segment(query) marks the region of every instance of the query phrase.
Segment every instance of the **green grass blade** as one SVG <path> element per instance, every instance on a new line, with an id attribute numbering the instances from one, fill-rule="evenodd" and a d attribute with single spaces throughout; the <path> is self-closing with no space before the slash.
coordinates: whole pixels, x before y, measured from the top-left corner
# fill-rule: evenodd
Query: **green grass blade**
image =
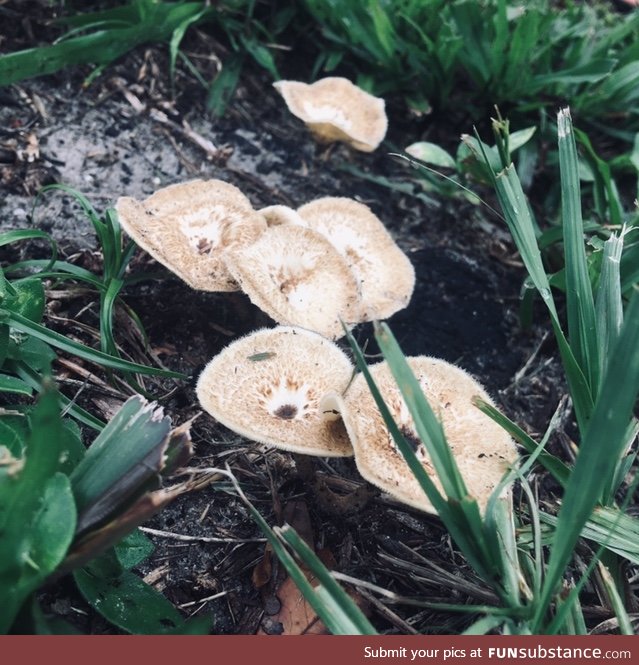
<path id="1" fill-rule="evenodd" d="M 87 411 L 76 405 L 68 398 L 64 395 L 60 394 L 59 399 L 64 412 L 69 414 L 78 421 L 99 432 L 104 428 L 105 423 L 100 420 Z M 16 362 L 16 372 L 24 382 L 37 391 L 42 391 L 42 377 L 25 362 Z"/>
<path id="2" fill-rule="evenodd" d="M 625 321 L 614 349 L 590 423 L 581 444 L 578 456 L 562 502 L 541 597 L 539 603 L 534 625 L 536 629 L 540 628 L 545 614 L 565 569 L 571 558 L 575 545 L 605 486 L 609 482 L 626 441 L 625 436 L 639 391 L 639 295 L 635 294 L 627 308 Z"/>
<path id="3" fill-rule="evenodd" d="M 266 537 L 274 552 L 285 567 L 287 572 L 300 591 L 320 618 L 333 634 L 376 634 L 375 630 L 357 608 L 351 612 L 347 610 L 345 605 L 341 605 L 342 611 L 335 615 L 336 606 L 340 606 L 340 601 L 333 598 L 329 601 L 330 593 L 318 594 L 304 573 L 291 555 L 284 546 L 277 534 L 272 530 L 266 521 L 244 494 L 236 479 L 230 471 L 219 470 L 231 480 L 238 494 L 249 510 L 252 516 Z"/>
<path id="4" fill-rule="evenodd" d="M 494 407 L 480 399 L 477 399 L 473 401 L 479 409 L 499 424 L 519 443 L 533 456 L 534 455 L 539 461 L 551 474 L 558 483 L 565 487 L 570 475 L 570 468 L 566 465 L 558 458 L 548 453 L 544 449 L 545 442 L 538 444 L 521 428 Z"/>
<path id="5" fill-rule="evenodd" d="M 426 446 L 431 460 L 448 498 L 460 501 L 469 494 L 446 440 L 442 426 L 424 396 L 421 388 L 391 332 L 387 325 L 375 323 L 375 335 L 384 356 L 413 418 L 417 433 Z"/>
<path id="6" fill-rule="evenodd" d="M 612 235 L 604 245 L 602 264 L 595 304 L 597 335 L 600 348 L 600 377 L 604 374 L 607 367 L 607 360 L 617 340 L 623 321 L 623 304 L 621 291 L 620 262 L 623 250 L 623 236 Z"/>
<path id="7" fill-rule="evenodd" d="M 559 158 L 561 181 L 562 205 L 562 217 L 564 233 L 566 280 L 566 292 L 569 342 L 574 355 L 587 380 L 594 399 L 599 388 L 600 366 L 594 300 L 588 272 L 583 232 L 577 151 L 569 109 L 560 110 L 557 118 Z"/>
<path id="8" fill-rule="evenodd" d="M 273 531 L 282 538 L 291 548 L 319 582 L 320 586 L 315 588 L 315 592 L 326 605 L 331 617 L 331 622 L 341 629 L 339 634 L 376 634 L 375 630 L 368 620 L 352 599 L 336 581 L 318 557 L 289 525 L 280 528 L 276 527 Z M 332 628 L 331 632 L 337 634 Z"/>
<path id="9" fill-rule="evenodd" d="M 510 165 L 495 177 L 495 188 L 507 223 L 532 282 L 540 294 L 549 311 L 553 328 L 564 366 L 577 419 L 583 432 L 593 410 L 593 400 L 590 386 L 563 333 L 537 242 L 534 223 L 528 207 L 527 201 L 514 166 Z"/>
<path id="10" fill-rule="evenodd" d="M 4 321 L 17 330 L 26 333 L 51 345 L 61 350 L 89 361 L 94 362 L 108 368 L 126 372 L 132 372 L 140 374 L 162 376 L 169 378 L 183 379 L 187 377 L 181 373 L 156 368 L 127 361 L 120 359 L 71 341 L 66 337 L 35 323 L 16 313 L 0 309 L 0 321 Z"/>

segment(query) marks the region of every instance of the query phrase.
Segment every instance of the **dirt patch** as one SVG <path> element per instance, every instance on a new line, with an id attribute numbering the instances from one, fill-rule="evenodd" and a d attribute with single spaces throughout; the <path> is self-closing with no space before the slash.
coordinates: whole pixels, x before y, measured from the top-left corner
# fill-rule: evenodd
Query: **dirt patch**
<path id="1" fill-rule="evenodd" d="M 389 145 L 400 148 L 420 138 L 424 122 L 390 110 L 390 143 L 373 154 L 354 153 L 343 147 L 321 148 L 288 112 L 264 75 L 249 71 L 226 116 L 214 119 L 205 110 L 205 93 L 189 80 L 179 80 L 180 97 L 173 99 L 167 83 L 165 53 L 156 49 L 134 51 L 85 90 L 79 71 L 10 87 L 2 93 L 10 102 L 0 110 L 2 140 L 15 155 L 0 172 L 0 222 L 3 230 L 35 225 L 50 232 L 60 243 L 63 254 L 86 266 L 99 268 L 100 257 L 91 228 L 70 198 L 47 194 L 32 219 L 33 194 L 40 185 L 54 180 L 80 190 L 102 212 L 121 195 L 144 197 L 164 185 L 193 178 L 222 178 L 242 188 L 256 208 L 279 203 L 297 206 L 321 196 L 350 196 L 368 204 L 387 226 L 416 267 L 417 287 L 410 306 L 388 322 L 408 355 L 428 354 L 456 362 L 477 377 L 515 420 L 532 430 L 541 429 L 561 389 L 551 350 L 543 348 L 526 372 L 514 379 L 541 339 L 541 331 L 520 332 L 516 314 L 523 271 L 512 262 L 512 249 L 501 225 L 471 205 L 425 195 L 413 173 L 387 155 Z M 336 569 L 406 595 L 450 602 L 488 602 L 491 593 L 451 551 L 447 534 L 438 520 L 406 508 L 366 486 L 350 460 L 305 462 L 238 438 L 203 414 L 192 428 L 197 454 L 191 465 L 201 468 L 230 465 L 249 496 L 271 525 L 280 523 L 290 501 L 303 502 L 309 511 L 313 542 L 329 555 Z M 187 613 L 213 612 L 215 633 L 252 633 L 274 611 L 273 585 L 256 586 L 252 573 L 265 555 L 261 532 L 226 482 L 178 500 L 146 526 L 162 533 L 150 534 L 157 550 L 139 571 Z M 122 295 L 143 321 L 154 353 L 167 367 L 187 373 L 192 381 L 177 385 L 151 382 L 148 387 L 158 395 L 176 424 L 198 413 L 193 384 L 205 362 L 236 337 L 271 322 L 242 295 L 196 293 L 140 252 L 131 265 L 131 275 L 152 269 L 161 278 L 129 286 Z M 400 606 L 389 612 L 369 598 L 368 607 L 375 624 L 384 631 L 458 632 L 470 619 Z M 45 610 L 61 614 L 90 633 L 112 630 L 88 609 L 67 579 L 43 595 Z M 97 327 L 95 296 L 79 292 L 63 301 L 47 324 L 68 334 L 77 333 L 60 318 Z M 356 328 L 355 335 L 370 355 L 377 353 L 369 324 Z M 355 490 L 366 499 L 347 505 L 335 497 Z M 15 156 L 30 143 L 38 149 L 32 160 Z M 115 326 L 122 345 L 135 355 L 123 328 Z M 88 407 L 96 408 L 90 388 L 82 395 Z M 212 601 L 202 600 L 220 592 L 227 594 Z M 60 385 L 72 396 L 71 383 Z"/>

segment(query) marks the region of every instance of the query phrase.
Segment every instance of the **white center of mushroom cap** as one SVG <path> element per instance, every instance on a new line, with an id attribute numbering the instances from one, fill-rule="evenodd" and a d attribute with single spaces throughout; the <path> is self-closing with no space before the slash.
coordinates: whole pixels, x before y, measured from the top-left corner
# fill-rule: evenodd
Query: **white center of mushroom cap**
<path id="1" fill-rule="evenodd" d="M 346 130 L 350 129 L 352 125 L 352 121 L 346 116 L 342 110 L 331 105 L 326 104 L 320 105 L 307 101 L 303 102 L 303 110 L 307 115 L 309 123 L 330 123 Z"/>
<path id="2" fill-rule="evenodd" d="M 179 224 L 180 231 L 187 237 L 190 246 L 199 253 L 208 253 L 220 244 L 223 230 L 226 223 L 222 220 L 228 215 L 227 209 L 223 206 L 215 206 L 211 207 L 201 208 L 180 215 Z"/>
<path id="3" fill-rule="evenodd" d="M 264 407 L 271 416 L 283 420 L 301 420 L 317 409 L 317 398 L 309 384 L 300 382 L 288 377 L 283 377 L 260 388 L 260 395 L 259 404 Z"/>

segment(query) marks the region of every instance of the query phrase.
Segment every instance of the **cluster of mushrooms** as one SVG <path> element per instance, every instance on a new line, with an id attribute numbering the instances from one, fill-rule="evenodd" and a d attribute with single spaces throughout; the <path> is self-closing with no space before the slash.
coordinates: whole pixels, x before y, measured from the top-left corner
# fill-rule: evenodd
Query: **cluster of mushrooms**
<path id="1" fill-rule="evenodd" d="M 414 268 L 381 222 L 366 205 L 344 197 L 326 197 L 312 201 L 295 210 L 276 204 L 256 211 L 241 190 L 220 180 L 196 180 L 162 188 L 143 201 L 123 196 L 115 205 L 121 225 L 134 241 L 193 288 L 206 291 L 244 291 L 253 303 L 281 325 L 252 333 L 232 343 L 207 365 L 197 383 L 197 396 L 204 409 L 225 426 L 250 439 L 290 451 L 321 456 L 354 456 L 362 477 L 410 505 L 432 513 L 433 509 L 394 444 L 361 374 L 353 378 L 354 369 L 347 355 L 332 341 L 344 336 L 343 326 L 387 318 L 408 304 L 415 285 Z M 482 507 L 516 457 L 515 445 L 503 430 L 471 404 L 473 395 L 491 402 L 481 385 L 460 369 L 441 360 L 425 357 L 408 358 L 431 406 L 438 415 L 469 490 Z M 285 80 L 274 84 L 292 112 L 305 121 L 320 142 L 345 141 L 358 150 L 373 151 L 385 136 L 387 125 L 383 100 L 370 96 L 345 79 L 331 77 L 310 85 Z M 371 371 L 404 436 L 412 443 L 427 472 L 437 481 L 426 451 L 415 432 L 411 417 L 385 362 L 372 366 Z"/>

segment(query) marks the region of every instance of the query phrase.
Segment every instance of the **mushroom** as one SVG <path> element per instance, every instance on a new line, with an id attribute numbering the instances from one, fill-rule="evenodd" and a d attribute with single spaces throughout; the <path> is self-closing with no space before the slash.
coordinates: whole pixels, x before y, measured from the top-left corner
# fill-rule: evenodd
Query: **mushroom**
<path id="1" fill-rule="evenodd" d="M 328 391 L 344 392 L 351 378 L 353 368 L 347 356 L 335 344 L 314 332 L 295 327 L 277 327 L 273 329 L 262 329 L 236 340 L 209 362 L 199 378 L 196 389 L 198 398 L 203 408 L 225 426 L 241 435 L 256 441 L 294 452 L 326 456 L 351 456 L 353 451 L 342 422 L 338 420 L 329 421 L 323 418 L 318 408 L 321 397 Z"/>
<path id="2" fill-rule="evenodd" d="M 415 286 L 415 271 L 409 259 L 397 245 L 381 221 L 367 206 L 352 199 L 341 197 L 324 197 L 303 205 L 296 211 L 305 225 L 325 236 L 345 259 L 358 280 L 362 302 L 362 320 L 385 319 L 408 305 Z"/>
<path id="3" fill-rule="evenodd" d="M 419 356 L 407 360 L 435 414 L 439 417 L 446 437 L 468 490 L 484 511 L 489 497 L 506 472 L 518 458 L 514 442 L 503 429 L 474 405 L 472 400 L 476 395 L 488 403 L 492 403 L 483 387 L 465 371 L 445 361 L 431 357 Z M 326 418 L 331 422 L 339 411 L 345 425 L 355 452 L 355 461 L 361 475 L 370 482 L 407 504 L 430 513 L 436 512 L 397 448 L 376 405 L 363 375 L 359 374 L 353 381 L 343 397 L 336 391 L 325 396 L 320 407 Z M 386 362 L 382 362 L 369 368 L 379 390 L 402 434 L 411 445 L 426 471 L 441 492 L 441 487 L 425 447 L 417 435 L 412 418 Z"/>
<path id="4" fill-rule="evenodd" d="M 225 253 L 225 260 L 229 271 L 252 302 L 280 324 L 304 327 L 333 339 L 341 337 L 344 333 L 341 320 L 347 324 L 359 322 L 361 315 L 361 306 L 357 281 L 344 259 L 327 239 L 311 229 L 285 224 L 269 227 L 254 244 Z"/>
<path id="5" fill-rule="evenodd" d="M 375 150 L 384 138 L 388 126 L 384 100 L 371 95 L 355 85 L 347 79 L 339 77 L 327 77 L 309 85 L 301 82 L 281 80 L 272 84 L 282 96 L 289 110 L 306 124 L 317 140 L 322 143 L 330 143 L 336 141 L 344 141 L 356 149 L 367 152 Z"/>
<path id="6" fill-rule="evenodd" d="M 184 183 L 171 185 L 157 191 L 142 202 L 129 197 L 120 197 L 116 204 L 119 221 L 129 236 L 152 256 L 195 289 L 207 291 L 235 291 L 239 288 L 227 270 L 222 258 L 225 251 L 254 242 L 266 228 L 266 220 L 254 210 L 249 200 L 234 185 L 218 180 L 195 180 Z"/>
<path id="7" fill-rule="evenodd" d="M 306 226 L 305 222 L 294 209 L 284 205 L 272 205 L 259 210 L 259 212 L 265 219 L 269 227 L 274 226 L 291 224 L 301 226 Z"/>

